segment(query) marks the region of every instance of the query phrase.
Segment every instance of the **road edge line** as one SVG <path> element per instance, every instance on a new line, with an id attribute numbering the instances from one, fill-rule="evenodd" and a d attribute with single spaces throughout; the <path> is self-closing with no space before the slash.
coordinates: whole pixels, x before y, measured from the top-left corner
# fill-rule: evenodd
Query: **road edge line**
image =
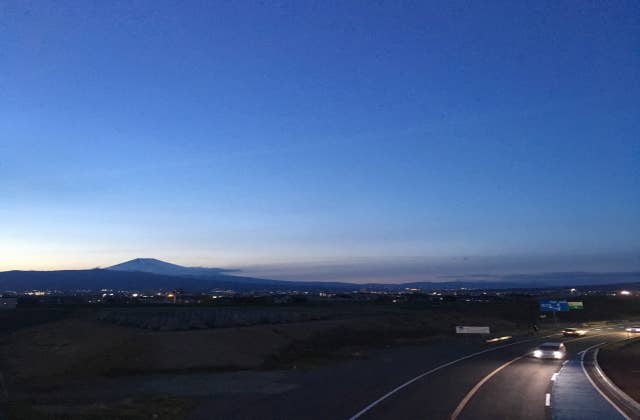
<path id="1" fill-rule="evenodd" d="M 489 379 L 514 362 L 527 356 L 530 353 L 528 352 L 502 365 L 485 377 L 479 382 L 467 393 L 463 399 L 458 405 L 452 414 L 450 418 L 451 420 L 455 420 L 465 408 L 469 401 L 477 392 Z M 581 337 L 565 341 L 562 343 L 569 343 L 582 340 L 589 338 L 599 337 L 600 336 L 607 335 L 610 333 L 603 333 L 601 334 Z"/>
<path id="2" fill-rule="evenodd" d="M 593 380 L 589 375 L 585 367 L 584 362 L 585 357 L 588 351 L 595 347 L 601 346 L 607 342 L 603 342 L 592 346 L 584 350 L 581 356 L 580 361 L 583 372 L 594 389 L 620 414 L 627 420 L 631 420 L 631 418 L 623 411 L 597 386 Z"/>
<path id="3" fill-rule="evenodd" d="M 599 353 L 600 348 L 596 348 L 594 354 L 594 367 L 596 371 L 601 377 L 614 394 L 626 403 L 630 405 L 632 409 L 640 413 L 640 404 L 621 389 L 608 377 L 600 367 L 599 363 L 597 358 Z"/>
<path id="4" fill-rule="evenodd" d="M 417 376 L 402 384 L 393 389 L 368 405 L 347 420 L 355 420 L 357 419 L 384 400 L 411 384 L 426 376 L 464 360 L 486 353 L 519 344 L 535 341 L 542 339 L 559 335 L 559 333 L 549 335 L 510 343 L 476 352 L 438 366 L 420 374 Z"/>
<path id="5" fill-rule="evenodd" d="M 517 357 L 505 363 L 497 368 L 486 376 L 475 385 L 465 396 L 458 405 L 450 417 L 451 420 L 456 420 L 457 418 L 464 409 L 468 403 L 482 386 L 483 385 L 494 376 L 506 367 L 528 355 L 526 352 L 525 354 Z"/>

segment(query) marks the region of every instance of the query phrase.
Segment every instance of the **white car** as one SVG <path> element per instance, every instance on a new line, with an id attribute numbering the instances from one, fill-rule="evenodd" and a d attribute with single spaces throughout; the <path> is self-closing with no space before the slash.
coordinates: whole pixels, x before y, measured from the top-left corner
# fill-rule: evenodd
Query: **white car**
<path id="1" fill-rule="evenodd" d="M 573 336 L 578 336 L 578 337 L 586 335 L 587 331 L 585 330 L 574 328 L 564 328 L 562 332 L 564 336 L 570 337 Z"/>
<path id="2" fill-rule="evenodd" d="M 559 342 L 547 342 L 540 345 L 537 349 L 533 351 L 532 355 L 536 358 L 547 359 L 563 359 L 566 355 L 566 348 L 564 344 Z"/>
<path id="3" fill-rule="evenodd" d="M 635 326 L 630 326 L 625 328 L 625 331 L 628 332 L 640 333 L 640 326 L 634 325 Z"/>

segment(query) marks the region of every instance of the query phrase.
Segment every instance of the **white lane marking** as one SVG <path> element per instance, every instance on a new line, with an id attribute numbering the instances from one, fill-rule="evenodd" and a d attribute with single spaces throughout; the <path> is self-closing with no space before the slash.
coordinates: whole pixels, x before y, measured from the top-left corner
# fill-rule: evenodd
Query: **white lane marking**
<path id="1" fill-rule="evenodd" d="M 417 376 L 395 388 L 371 403 L 348 419 L 350 420 L 355 420 L 386 399 L 404 388 L 426 376 L 457 363 L 482 354 L 494 351 L 519 344 L 535 341 L 546 338 L 561 335 L 559 333 L 548 335 L 506 344 L 496 347 L 494 347 L 477 352 L 468 355 L 436 367 Z"/>
<path id="2" fill-rule="evenodd" d="M 459 404 L 451 416 L 451 420 L 455 420 L 460 414 L 470 400 L 484 384 L 496 374 L 500 371 L 514 362 L 528 355 L 530 353 L 528 352 L 504 364 L 492 372 L 484 378 L 471 389 Z M 573 342 L 605 335 L 610 335 L 606 333 L 602 333 L 604 334 L 595 335 L 588 337 L 583 337 L 577 338 L 570 340 L 564 342 L 566 343 Z M 565 364 L 567 361 L 565 359 Z"/>
<path id="3" fill-rule="evenodd" d="M 588 350 L 592 349 L 592 348 L 600 346 L 607 342 L 603 342 L 592 346 L 586 349 L 581 356 L 580 360 L 582 369 L 584 374 L 587 378 L 593 387 L 607 402 L 627 420 L 631 420 L 611 399 L 602 392 L 591 378 L 588 373 L 585 367 L 584 362 L 585 355 L 586 355 Z"/>
<path id="4" fill-rule="evenodd" d="M 508 366 L 524 357 L 530 353 L 524 353 L 526 354 L 517 357 L 505 363 L 486 376 L 472 388 L 458 405 L 452 414 L 450 418 L 452 420 L 456 420 L 457 418 L 470 400 L 482 386 L 485 383 L 495 375 Z"/>
<path id="5" fill-rule="evenodd" d="M 545 396 L 545 405 L 546 407 L 550 407 L 551 405 L 551 397 L 550 393 L 546 393 Z"/>
<path id="6" fill-rule="evenodd" d="M 519 344 L 525 343 L 556 336 L 561 335 L 561 333 L 556 333 L 550 335 L 538 337 L 530 339 L 518 341 L 487 349 L 474 353 L 468 355 L 444 364 L 436 367 L 417 376 L 393 389 L 386 394 L 371 403 L 348 419 L 350 420 L 354 420 L 360 417 L 364 414 L 383 401 L 406 387 L 422 378 L 459 362 L 485 353 L 494 351 Z M 567 341 L 568 342 L 591 338 L 595 337 L 600 335 L 595 335 Z M 565 360 L 562 364 L 565 364 L 569 361 Z M 607 334 L 599 334 L 603 336 Z"/>
<path id="7" fill-rule="evenodd" d="M 553 374 L 551 378 L 551 381 L 555 381 L 557 379 L 558 373 L 559 372 L 557 372 Z"/>

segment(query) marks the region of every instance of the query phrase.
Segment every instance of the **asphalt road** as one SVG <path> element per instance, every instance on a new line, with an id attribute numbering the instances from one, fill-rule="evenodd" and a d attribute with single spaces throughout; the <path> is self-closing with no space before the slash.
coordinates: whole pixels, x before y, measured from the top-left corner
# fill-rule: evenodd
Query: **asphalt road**
<path id="1" fill-rule="evenodd" d="M 550 418 L 550 409 L 546 404 L 546 394 L 551 392 L 551 377 L 560 369 L 562 361 L 533 359 L 529 355 L 531 350 L 544 341 L 564 341 L 568 351 L 567 358 L 576 357 L 579 352 L 599 343 L 622 340 L 627 336 L 619 329 L 590 330 L 586 337 L 566 338 L 559 335 L 507 346 L 458 361 L 419 378 L 388 396 L 373 402 L 351 418 L 372 419 L 413 419 L 418 418 L 441 419 L 497 419 L 541 419 Z"/>

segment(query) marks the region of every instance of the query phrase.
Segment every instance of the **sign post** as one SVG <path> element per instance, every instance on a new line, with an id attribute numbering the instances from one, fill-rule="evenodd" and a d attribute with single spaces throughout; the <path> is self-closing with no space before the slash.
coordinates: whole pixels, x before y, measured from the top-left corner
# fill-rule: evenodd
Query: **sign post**
<path id="1" fill-rule="evenodd" d="M 539 303 L 541 312 L 553 312 L 554 323 L 557 328 L 557 319 L 556 312 L 561 311 L 559 312 L 564 312 L 569 311 L 570 308 L 568 302 L 565 300 L 540 300 Z"/>

